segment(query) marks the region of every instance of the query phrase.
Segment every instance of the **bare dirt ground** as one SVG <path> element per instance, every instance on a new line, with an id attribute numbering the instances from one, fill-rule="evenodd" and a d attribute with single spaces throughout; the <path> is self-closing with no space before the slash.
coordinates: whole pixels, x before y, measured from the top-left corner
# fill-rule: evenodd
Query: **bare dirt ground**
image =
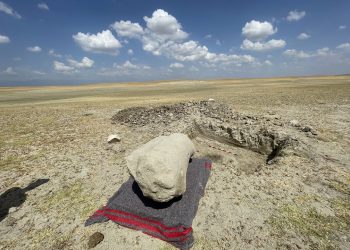
<path id="1" fill-rule="evenodd" d="M 110 197 L 129 176 L 124 159 L 126 154 L 154 137 L 173 132 L 183 132 L 191 136 L 197 148 L 196 155 L 212 158 L 214 164 L 204 197 L 200 201 L 198 212 L 193 224 L 195 239 L 194 249 L 350 249 L 350 76 L 330 76 L 326 77 L 193 81 L 88 85 L 84 86 L 0 88 L 0 249 L 87 249 L 89 237 L 95 232 L 104 233 L 104 240 L 94 249 L 173 249 L 170 245 L 136 231 L 121 227 L 111 222 L 85 227 L 83 222 Z M 121 143 L 107 144 L 107 136 L 114 132 L 122 137 Z M 39 179 L 49 179 L 41 185 L 26 187 L 31 183 Z M 212 97 L 215 102 L 206 102 Z"/>

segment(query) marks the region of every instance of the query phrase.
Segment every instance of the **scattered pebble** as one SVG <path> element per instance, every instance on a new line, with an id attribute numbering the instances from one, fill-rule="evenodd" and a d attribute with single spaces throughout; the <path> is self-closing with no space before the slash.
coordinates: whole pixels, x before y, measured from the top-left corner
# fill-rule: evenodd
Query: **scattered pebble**
<path id="1" fill-rule="evenodd" d="M 307 133 L 308 132 L 309 132 L 313 135 L 317 135 L 316 129 L 315 131 L 311 126 L 306 125 L 306 127 L 305 125 L 302 129 L 302 131 Z"/>
<path id="2" fill-rule="evenodd" d="M 292 120 L 289 122 L 291 126 L 296 127 L 300 127 L 300 124 L 298 120 Z"/>
<path id="3" fill-rule="evenodd" d="M 120 136 L 116 134 L 112 134 L 108 136 L 107 142 L 110 143 L 120 142 L 121 140 Z"/>
<path id="4" fill-rule="evenodd" d="M 17 207 L 12 207 L 9 209 L 9 213 L 12 213 L 17 211 Z"/>
<path id="5" fill-rule="evenodd" d="M 103 234 L 99 232 L 96 232 L 89 237 L 88 248 L 93 248 L 97 246 L 97 245 L 103 241 L 104 237 L 104 235 Z"/>

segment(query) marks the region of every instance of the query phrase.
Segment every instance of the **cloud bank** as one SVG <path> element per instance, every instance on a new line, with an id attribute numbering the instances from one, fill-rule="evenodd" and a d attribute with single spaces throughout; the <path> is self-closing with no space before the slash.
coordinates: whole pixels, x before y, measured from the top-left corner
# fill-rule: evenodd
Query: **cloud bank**
<path id="1" fill-rule="evenodd" d="M 119 50 L 122 46 L 118 39 L 116 39 L 110 30 L 105 30 L 96 34 L 85 33 L 79 32 L 73 36 L 74 41 L 85 51 L 95 53 L 104 53 L 113 55 L 117 55 L 119 52 Z"/>

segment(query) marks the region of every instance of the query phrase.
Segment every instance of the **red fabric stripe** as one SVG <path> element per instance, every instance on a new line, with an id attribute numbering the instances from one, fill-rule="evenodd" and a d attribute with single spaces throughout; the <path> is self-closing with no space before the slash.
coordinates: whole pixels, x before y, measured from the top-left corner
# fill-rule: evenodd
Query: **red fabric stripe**
<path id="1" fill-rule="evenodd" d="M 96 213 L 99 211 L 105 211 L 120 214 L 125 215 L 131 217 L 133 217 L 140 220 L 158 225 L 166 230 L 173 230 L 186 229 L 182 226 L 172 227 L 168 227 L 158 221 L 147 218 L 142 217 L 126 212 L 118 210 L 112 209 L 105 207 L 107 208 L 101 209 L 103 210 L 98 210 Z"/>
<path id="2" fill-rule="evenodd" d="M 152 234 L 146 231 L 143 231 L 143 233 L 151 236 L 161 240 L 169 242 L 174 241 L 166 238 L 163 238 L 157 235 Z M 184 242 L 184 241 L 188 240 L 188 236 L 184 237 L 184 238 L 180 240 L 180 242 Z"/>
<path id="3" fill-rule="evenodd" d="M 118 216 L 105 213 L 102 212 L 104 211 L 99 210 L 101 215 L 105 216 L 110 219 L 116 222 L 124 223 L 136 226 L 136 227 L 147 230 L 150 232 L 153 232 L 158 233 L 166 238 L 166 239 L 175 238 L 186 236 L 192 231 L 191 227 L 182 232 L 166 232 L 158 228 L 151 225 L 147 224 L 137 221 L 127 218 L 120 217 Z"/>
<path id="4" fill-rule="evenodd" d="M 213 168 L 212 167 L 212 164 L 209 162 L 205 162 L 205 167 L 209 169 Z"/>

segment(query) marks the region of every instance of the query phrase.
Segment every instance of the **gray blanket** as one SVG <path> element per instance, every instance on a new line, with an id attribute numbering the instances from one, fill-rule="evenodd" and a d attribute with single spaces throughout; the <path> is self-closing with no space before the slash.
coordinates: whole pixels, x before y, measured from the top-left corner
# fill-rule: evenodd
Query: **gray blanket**
<path id="1" fill-rule="evenodd" d="M 142 192 L 137 184 L 131 176 L 109 200 L 106 206 L 98 210 L 86 221 L 85 225 L 88 226 L 95 223 L 105 222 L 111 220 L 123 226 L 144 232 L 144 233 L 168 242 L 176 247 L 184 250 L 191 248 L 194 242 L 192 227 L 192 222 L 197 212 L 199 200 L 204 194 L 204 190 L 209 177 L 212 163 L 208 160 L 204 159 L 192 159 L 189 164 L 187 172 L 187 182 L 186 191 L 183 195 L 165 203 L 160 203 L 143 196 Z"/>

